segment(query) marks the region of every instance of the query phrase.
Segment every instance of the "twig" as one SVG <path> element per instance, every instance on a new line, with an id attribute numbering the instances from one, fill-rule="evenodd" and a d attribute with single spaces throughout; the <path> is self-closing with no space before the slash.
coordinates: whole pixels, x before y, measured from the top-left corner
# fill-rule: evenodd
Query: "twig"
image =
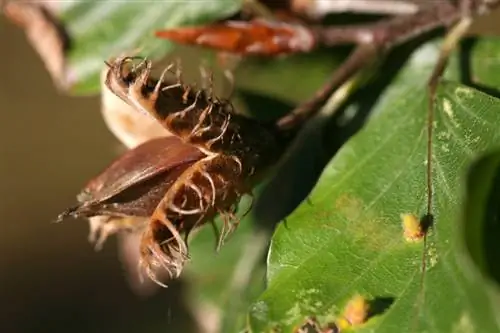
<path id="1" fill-rule="evenodd" d="M 346 12 L 370 14 L 404 15 L 417 13 L 418 9 L 418 5 L 409 1 L 395 0 L 315 0 L 311 1 L 295 0 L 291 3 L 294 10 L 300 12 L 305 12 L 309 15 L 317 18 L 322 17 L 331 13 L 342 13 Z"/>
<path id="2" fill-rule="evenodd" d="M 322 106 L 334 91 L 340 87 L 362 69 L 376 58 L 376 49 L 369 44 L 361 44 L 353 51 L 347 60 L 343 63 L 341 67 L 336 70 L 331 78 L 315 95 L 312 99 L 301 104 L 290 113 L 279 119 L 276 126 L 281 130 L 285 131 L 294 129 L 302 124 L 314 114 L 316 110 Z"/>
<path id="3" fill-rule="evenodd" d="M 330 95 L 344 83 L 365 67 L 397 46 L 433 30 L 440 28 L 448 28 L 458 22 L 463 15 L 463 8 L 453 6 L 450 1 L 434 1 L 422 7 L 420 11 L 412 15 L 399 16 L 371 24 L 355 26 L 337 26 L 325 28 L 316 28 L 314 33 L 321 43 L 327 46 L 333 46 L 345 44 L 358 45 L 348 58 L 333 74 L 330 80 L 309 100 L 299 105 L 289 114 L 277 120 L 277 127 L 281 130 L 294 130 L 315 114 L 320 106 L 324 104 Z M 500 4 L 500 0 L 491 0 L 486 2 L 482 0 L 472 0 L 468 10 L 477 15 L 482 15 Z"/>

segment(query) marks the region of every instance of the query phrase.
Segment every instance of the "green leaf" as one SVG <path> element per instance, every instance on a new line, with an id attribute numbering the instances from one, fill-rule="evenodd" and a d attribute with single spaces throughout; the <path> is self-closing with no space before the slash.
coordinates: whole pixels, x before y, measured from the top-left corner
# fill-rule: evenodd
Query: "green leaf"
<path id="1" fill-rule="evenodd" d="M 75 93 L 96 93 L 100 90 L 99 77 L 105 61 L 111 57 L 139 49 L 141 54 L 153 59 L 162 57 L 172 50 L 173 44 L 165 40 L 159 39 L 154 36 L 154 32 L 159 29 L 208 23 L 232 15 L 241 8 L 242 0 L 194 0 L 172 1 L 136 1 L 90 0 L 88 1 L 74 1 L 61 4 L 60 13 L 61 19 L 72 40 L 72 47 L 68 55 L 68 75 L 71 82 L 71 90 Z"/>
<path id="2" fill-rule="evenodd" d="M 423 217 L 427 211 L 426 169 L 427 165 L 427 97 L 425 84 L 435 63 L 439 44 L 429 43 L 419 49 L 377 102 L 368 124 L 345 144 L 325 169 L 309 200 L 301 205 L 274 234 L 268 259 L 268 288 L 250 308 L 249 325 L 252 332 L 266 332 L 279 328 L 283 332 L 290 332 L 308 316 L 315 315 L 325 322 L 338 317 L 348 300 L 358 293 L 378 304 L 386 303 L 386 308 L 376 310 L 367 323 L 357 328 L 356 332 L 500 332 L 496 308 L 487 299 L 492 294 L 477 281 L 473 284 L 469 279 L 478 270 L 474 265 L 462 265 L 463 248 L 460 244 L 459 230 L 464 197 L 466 172 L 471 163 L 483 153 L 500 146 L 500 132 L 496 126 L 500 121 L 500 100 L 464 85 L 448 81 L 438 87 L 432 138 L 431 180 L 433 189 L 432 212 L 434 220 L 425 248 L 423 242 L 411 243 L 404 240 L 401 214 L 410 213 Z M 458 78 L 456 56 L 448 68 L 446 78 Z M 472 49 L 472 56 L 481 59 L 483 47 Z M 425 253 L 425 273 L 422 287 L 422 259 Z M 500 41 L 492 39 L 497 48 L 500 52 Z M 476 69 L 481 62 L 475 58 Z"/>
<path id="3" fill-rule="evenodd" d="M 472 83 L 478 84 L 484 87 L 485 85 L 491 87 L 496 88 L 496 94 L 498 94 L 498 89 L 500 86 L 500 77 L 496 71 L 492 71 L 491 68 L 498 68 L 500 65 L 500 57 L 498 56 L 499 48 L 497 39 L 493 38 L 485 38 L 481 39 L 469 39 L 464 42 L 463 52 L 465 57 L 469 54 L 480 54 L 480 56 L 472 56 L 470 60 L 471 79 Z"/>
<path id="4" fill-rule="evenodd" d="M 332 49 L 323 49 L 307 54 L 296 54 L 282 58 L 247 58 L 237 69 L 236 74 L 237 80 L 236 84 L 240 88 L 262 94 L 292 103 L 298 103 L 310 98 L 314 94 L 341 63 L 346 56 L 344 49 L 337 49 L 332 53 Z M 258 104 L 254 106 L 258 109 Z"/>

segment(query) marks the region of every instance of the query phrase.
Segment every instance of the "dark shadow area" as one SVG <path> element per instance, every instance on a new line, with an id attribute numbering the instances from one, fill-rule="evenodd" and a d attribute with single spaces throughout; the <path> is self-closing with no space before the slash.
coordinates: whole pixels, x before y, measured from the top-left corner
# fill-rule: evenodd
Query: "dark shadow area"
<path id="1" fill-rule="evenodd" d="M 0 316 L 3 332 L 37 332 L 41 333 L 74 332 L 147 332 L 168 330 L 187 332 L 198 332 L 198 328 L 194 324 L 194 319 L 189 314 L 188 306 L 185 301 L 184 291 L 185 287 L 180 281 L 172 282 L 168 291 L 162 290 L 152 297 L 137 299 L 124 285 L 124 281 L 112 281 L 109 277 L 99 275 L 90 269 L 86 274 L 75 276 L 69 281 L 59 278 L 50 278 L 49 272 L 54 268 L 47 265 L 47 275 L 38 274 L 35 282 L 30 282 L 31 276 L 23 276 L 18 273 L 10 272 L 10 276 L 17 276 L 15 282 L 1 279 L 2 290 L 0 297 L 5 300 L 10 299 L 9 305 L 3 307 Z M 23 291 L 17 293 L 17 298 L 9 297 L 9 291 L 24 287 Z M 67 272 L 61 272 L 62 276 L 71 277 Z M 36 286 L 50 286 L 40 290 Z M 102 283 L 107 288 L 100 288 L 98 283 Z"/>
<path id="2" fill-rule="evenodd" d="M 500 237 L 500 186 L 500 161 L 498 151 L 492 151 L 478 158 L 470 167 L 467 181 L 463 215 L 461 221 L 461 227 L 457 232 L 458 241 L 463 244 L 465 253 L 460 253 L 474 264 L 462 266 L 462 270 L 478 270 L 480 275 L 476 274 L 475 283 L 485 282 L 485 289 L 480 292 L 491 292 L 491 281 L 500 286 L 500 249 L 498 241 Z"/>
<path id="3" fill-rule="evenodd" d="M 254 108 L 249 109 L 248 112 L 251 116 L 256 118 L 264 122 L 272 122 L 288 113 L 293 106 L 286 102 L 273 97 L 268 96 L 260 94 L 250 90 L 242 88 L 238 88 L 238 95 L 246 105 L 255 106 L 259 106 Z"/>
<path id="4" fill-rule="evenodd" d="M 500 167 L 498 167 L 491 188 L 486 205 L 486 209 L 483 223 L 482 224 L 482 231 L 483 245 L 487 274 L 489 274 L 493 280 L 500 284 L 500 246 L 499 247 L 500 232 Z"/>
<path id="5" fill-rule="evenodd" d="M 368 319 L 374 316 L 383 314 L 385 312 L 390 308 L 397 298 L 393 297 L 377 297 L 374 299 L 369 301 L 369 304 Z"/>
<path id="6" fill-rule="evenodd" d="M 474 48 L 476 46 L 478 39 L 474 37 L 463 39 L 460 45 L 459 54 L 459 65 L 460 81 L 464 84 L 470 87 L 500 99 L 500 92 L 499 87 L 493 87 L 476 82 L 473 71 L 472 60 Z"/>
<path id="7" fill-rule="evenodd" d="M 90 175 L 94 175 L 119 154 L 122 148 L 106 127 L 100 114 L 99 98 L 82 98 L 66 96 L 57 91 L 42 62 L 27 41 L 23 31 L 4 21 L 0 14 L 0 39 L 9 45 L 9 51 L 4 54 L 0 84 L 0 138 L 0 172 L 1 178 L 0 195 L 1 253 L 0 298 L 1 302 L 0 325 L 2 332 L 23 333 L 57 333 L 61 332 L 82 333 L 111 332 L 199 332 L 186 300 L 186 285 L 179 280 L 170 284 L 168 289 L 158 288 L 155 294 L 139 295 L 128 285 L 126 264 L 120 261 L 120 242 L 114 237 L 107 242 L 102 251 L 96 253 L 87 241 L 88 223 L 76 220 L 56 225 L 51 223 L 61 209 L 74 203 L 74 197 Z"/>
<path id="8" fill-rule="evenodd" d="M 343 25 L 364 24 L 368 24 L 379 21 L 382 19 L 389 17 L 387 15 L 383 15 L 372 13 L 351 13 L 348 12 L 344 13 L 332 13 L 328 14 L 322 19 L 321 23 L 325 25 L 337 25 L 335 26 Z"/>

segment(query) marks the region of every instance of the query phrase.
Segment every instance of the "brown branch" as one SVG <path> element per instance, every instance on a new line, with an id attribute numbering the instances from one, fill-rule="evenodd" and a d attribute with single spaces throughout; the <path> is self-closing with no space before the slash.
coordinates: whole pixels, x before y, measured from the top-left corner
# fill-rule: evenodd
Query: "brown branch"
<path id="1" fill-rule="evenodd" d="M 389 15 L 397 15 L 412 14 L 418 11 L 418 4 L 410 1 L 396 0 L 312 0 L 292 0 L 292 9 L 297 12 L 305 13 L 310 16 L 318 18 L 333 13 L 341 13 L 348 12 L 355 13 Z"/>
<path id="2" fill-rule="evenodd" d="M 433 30 L 440 28 L 447 28 L 458 22 L 465 13 L 463 8 L 454 6 L 448 1 L 434 1 L 427 5 L 422 7 L 418 13 L 411 15 L 398 16 L 374 23 L 355 26 L 337 26 L 325 28 L 315 28 L 314 33 L 319 43 L 328 46 L 333 46 L 345 44 L 353 44 L 358 46 L 319 91 L 310 99 L 299 105 L 289 114 L 279 119 L 276 124 L 279 130 L 294 130 L 314 115 L 334 91 L 360 71 L 395 47 Z M 484 0 L 469 0 L 469 7 L 466 12 L 477 15 L 482 15 L 500 4 L 500 0 L 484 2 Z"/>
<path id="3" fill-rule="evenodd" d="M 279 119 L 276 126 L 282 131 L 292 130 L 300 126 L 314 114 L 326 101 L 333 92 L 339 88 L 342 84 L 346 82 L 367 65 L 377 56 L 377 51 L 371 44 L 360 44 L 350 55 L 348 59 L 336 70 L 330 80 L 309 100 L 301 104 L 290 113 Z"/>

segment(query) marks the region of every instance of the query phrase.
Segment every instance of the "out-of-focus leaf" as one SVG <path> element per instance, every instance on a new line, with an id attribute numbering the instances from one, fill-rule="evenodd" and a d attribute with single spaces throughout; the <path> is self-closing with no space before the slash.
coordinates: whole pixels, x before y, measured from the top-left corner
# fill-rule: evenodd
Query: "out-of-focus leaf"
<path id="1" fill-rule="evenodd" d="M 463 56 L 464 63 L 469 57 L 471 62 L 468 66 L 470 77 L 464 77 L 470 80 L 472 84 L 476 84 L 480 89 L 485 88 L 490 93 L 496 96 L 500 96 L 500 77 L 496 71 L 490 69 L 500 67 L 500 58 L 498 55 L 499 49 L 498 44 L 498 40 L 493 38 L 484 38 L 480 39 L 471 39 L 464 42 L 463 52 Z M 479 54 L 482 56 L 473 56 L 475 54 Z M 473 55 L 470 57 L 467 55 Z"/>
<path id="2" fill-rule="evenodd" d="M 99 77 L 105 60 L 123 53 L 132 53 L 136 51 L 141 55 L 154 59 L 162 57 L 172 50 L 173 43 L 159 39 L 154 34 L 155 30 L 186 25 L 205 24 L 231 15 L 238 11 L 242 4 L 242 0 L 194 0 L 172 1 L 128 1 L 98 0 L 78 1 L 60 1 L 51 7 L 52 11 L 61 24 L 71 40 L 71 48 L 64 54 L 66 61 L 66 71 L 60 81 L 64 82 L 64 87 L 74 93 L 94 94 L 100 90 Z M 16 6 L 32 6 L 32 3 L 25 4 L 20 3 Z"/>
<path id="3" fill-rule="evenodd" d="M 463 246 L 463 252 L 458 258 L 463 266 L 468 268 L 469 273 L 468 278 L 469 290 L 486 290 L 488 297 L 484 298 L 483 293 L 470 293 L 470 296 L 476 298 L 474 302 L 489 302 L 494 313 L 500 313 L 500 289 L 498 284 L 500 280 L 500 265 L 498 261 L 500 254 L 500 248 L 497 241 L 500 236 L 500 209 L 498 204 L 500 200 L 500 155 L 497 149 L 487 154 L 475 162 L 470 170 L 467 181 L 467 188 L 465 200 L 465 212 L 459 229 L 460 233 L 458 241 L 459 246 Z"/>
<path id="4" fill-rule="evenodd" d="M 477 275 L 477 266 L 463 265 L 460 259 L 464 252 L 459 245 L 459 226 L 463 205 L 464 179 L 467 169 L 474 160 L 486 151 L 500 146 L 500 100 L 471 88 L 452 82 L 441 83 L 437 92 L 433 125 L 431 161 L 427 161 L 427 97 L 425 83 L 435 62 L 438 49 L 436 44 L 430 42 L 419 49 L 376 104 L 369 123 L 341 149 L 325 170 L 309 201 L 302 204 L 287 220 L 286 226 L 280 224 L 273 238 L 268 259 L 268 288 L 251 307 L 249 320 L 251 332 L 268 332 L 277 327 L 288 333 L 310 315 L 331 319 L 337 317 L 348 300 L 358 293 L 384 306 L 374 306 L 374 316 L 367 323 L 357 328 L 357 332 L 499 332 L 498 309 L 490 300 L 499 297 L 480 284 L 485 278 L 478 278 L 471 284 L 471 276 Z M 427 190 L 426 183 L 426 164 L 431 162 L 433 195 L 432 208 L 434 223 L 426 244 L 405 242 L 400 214 L 410 213 L 423 217 L 426 213 Z M 456 57 L 448 69 L 447 79 L 458 77 Z M 426 264 L 423 288 L 420 282 L 423 250 Z M 481 59 L 483 49 L 479 44 L 470 55 Z M 500 41 L 496 40 L 496 46 L 500 51 Z M 475 59 L 476 68 L 482 63 Z"/>
<path id="5" fill-rule="evenodd" d="M 308 54 L 297 54 L 282 58 L 274 59 L 252 58 L 245 59 L 241 66 L 237 68 L 236 74 L 238 79 L 236 82 L 237 86 L 246 90 L 276 98 L 291 103 L 298 103 L 307 99 L 311 98 L 338 66 L 340 65 L 346 54 L 342 48 L 333 52 L 330 50 L 322 50 Z M 257 104 L 254 108 L 258 108 Z"/>
<path id="6" fill-rule="evenodd" d="M 3 9 L 5 16 L 24 30 L 27 38 L 39 55 L 49 73 L 53 79 L 55 85 L 60 89 L 65 89 L 67 84 L 66 79 L 66 64 L 65 55 L 70 47 L 70 40 L 65 29 L 60 23 L 48 6 L 43 6 L 30 2 L 8 2 Z"/>

